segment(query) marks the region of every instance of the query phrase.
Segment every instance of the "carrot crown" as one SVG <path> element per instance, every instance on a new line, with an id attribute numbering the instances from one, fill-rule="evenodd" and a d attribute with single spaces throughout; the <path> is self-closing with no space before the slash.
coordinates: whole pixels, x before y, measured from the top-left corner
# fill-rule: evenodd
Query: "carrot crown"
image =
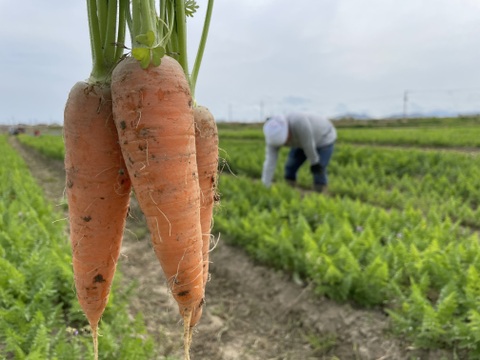
<path id="1" fill-rule="evenodd" d="M 202 34 L 191 75 L 189 72 L 187 48 L 187 35 L 186 18 L 194 15 L 199 7 L 195 0 L 160 0 L 158 15 L 155 8 L 155 0 L 132 0 L 131 13 L 127 11 L 127 22 L 130 30 L 132 43 L 132 56 L 139 61 L 143 69 L 151 65 L 156 66 L 160 65 L 162 57 L 167 54 L 176 59 L 182 67 L 189 83 L 192 96 L 194 98 L 196 83 L 208 35 L 214 0 L 208 0 L 207 9 Z"/>

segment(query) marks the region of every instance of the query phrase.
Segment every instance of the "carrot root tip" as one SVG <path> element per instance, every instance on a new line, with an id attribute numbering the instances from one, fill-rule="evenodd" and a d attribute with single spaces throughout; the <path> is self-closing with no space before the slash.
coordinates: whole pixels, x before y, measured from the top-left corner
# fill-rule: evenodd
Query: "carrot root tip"
<path id="1" fill-rule="evenodd" d="M 193 312 L 192 309 L 187 309 L 184 314 L 183 316 L 184 324 L 184 360 L 190 360 L 190 349 L 192 341 L 193 327 L 190 326 L 192 316 Z"/>

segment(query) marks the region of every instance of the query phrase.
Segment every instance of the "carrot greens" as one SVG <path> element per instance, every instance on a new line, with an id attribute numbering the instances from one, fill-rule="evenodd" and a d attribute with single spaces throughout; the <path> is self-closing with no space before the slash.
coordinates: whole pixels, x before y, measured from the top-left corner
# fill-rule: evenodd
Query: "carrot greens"
<path id="1" fill-rule="evenodd" d="M 92 61 L 93 65 L 89 80 L 91 84 L 100 83 L 109 83 L 112 70 L 123 55 L 123 51 L 126 32 L 126 12 L 128 5 L 128 0 L 112 0 L 108 2 L 109 3 L 95 0 L 87 0 L 87 6 L 91 47 Z"/>
<path id="2" fill-rule="evenodd" d="M 213 8 L 214 0 L 208 0 L 202 33 L 196 55 L 192 72 L 190 73 L 188 65 L 187 36 L 187 17 L 193 17 L 198 10 L 199 6 L 195 0 L 164 0 L 159 2 L 157 15 L 154 0 L 132 0 L 131 12 L 127 12 L 127 23 L 130 30 L 132 42 L 132 56 L 138 60 L 143 68 L 147 68 L 151 64 L 159 67 L 162 56 L 169 55 L 180 63 L 187 78 L 193 98 L 195 93 L 195 88 L 207 40 Z"/>

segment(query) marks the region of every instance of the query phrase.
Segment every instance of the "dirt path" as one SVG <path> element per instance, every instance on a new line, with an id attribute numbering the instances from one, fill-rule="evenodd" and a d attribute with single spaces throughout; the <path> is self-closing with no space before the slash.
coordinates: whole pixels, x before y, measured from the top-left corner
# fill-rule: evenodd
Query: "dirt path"
<path id="1" fill-rule="evenodd" d="M 220 238 L 218 245 L 211 253 L 211 279 L 207 287 L 206 306 L 201 322 L 197 327 L 192 346 L 192 360 L 298 360 L 321 359 L 359 360 L 382 359 L 398 360 L 417 359 L 450 359 L 445 353 L 415 351 L 388 334 L 388 318 L 380 312 L 355 309 L 348 305 L 340 305 L 326 299 L 315 297 L 307 284 L 296 284 L 283 274 L 253 263 L 242 250 L 229 246 Z M 146 227 L 139 209 L 132 201 L 132 216 L 128 223 L 119 264 L 125 286 L 135 282 L 137 286 L 131 306 L 132 316 L 140 311 L 144 314 L 150 334 L 155 337 L 162 354 L 158 359 L 182 359 L 182 327 L 176 306 L 165 285 L 165 280 L 151 248 Z M 48 198 L 57 203 L 62 199 L 65 175 L 62 162 L 49 160 L 34 152 L 25 149 L 12 138 L 10 142 L 24 158 Z"/>

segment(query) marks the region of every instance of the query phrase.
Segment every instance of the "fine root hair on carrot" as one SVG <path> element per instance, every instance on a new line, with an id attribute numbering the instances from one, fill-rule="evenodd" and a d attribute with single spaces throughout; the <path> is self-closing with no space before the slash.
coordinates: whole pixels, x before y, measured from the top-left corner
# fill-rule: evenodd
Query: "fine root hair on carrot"
<path id="1" fill-rule="evenodd" d="M 55 220 L 52 221 L 52 224 L 55 223 L 63 221 L 68 221 L 68 217 L 64 217 L 66 218 L 63 218 Z"/>
<path id="2" fill-rule="evenodd" d="M 133 236 L 137 242 L 141 240 L 139 239 L 137 234 L 133 231 L 129 229 L 126 226 L 125 228 L 125 232 L 126 232 Z M 120 255 L 122 255 L 121 253 Z M 133 217 L 132 218 L 133 220 Z"/>
<path id="3" fill-rule="evenodd" d="M 219 160 L 226 162 L 226 158 L 228 155 L 227 151 L 224 149 L 220 147 L 218 147 L 219 156 Z M 225 154 L 223 155 L 225 156 L 220 156 L 221 153 Z"/>
<path id="4" fill-rule="evenodd" d="M 93 204 L 97 202 L 99 200 L 97 199 L 93 199 L 83 211 L 84 213 L 85 211 L 85 213 L 89 211 Z M 84 229 L 87 226 L 83 226 Z"/>
<path id="5" fill-rule="evenodd" d="M 159 212 L 160 212 L 167 222 L 169 228 L 168 235 L 171 236 L 172 232 L 172 225 L 171 223 L 164 212 L 157 206 L 156 207 Z M 159 236 L 160 241 L 161 239 L 161 238 L 159 230 L 159 226 L 157 217 L 155 217 L 155 219 L 157 227 L 158 234 Z"/>
<path id="6" fill-rule="evenodd" d="M 66 201 L 62 200 L 61 202 L 55 204 L 54 206 L 57 207 L 62 207 L 67 204 Z"/>
<path id="7" fill-rule="evenodd" d="M 155 217 L 156 229 L 158 238 L 160 242 L 163 242 L 161 235 L 159 226 L 158 221 L 157 217 L 156 219 Z"/>
<path id="8" fill-rule="evenodd" d="M 172 293 L 175 293 L 174 288 L 175 290 L 175 285 L 177 282 L 177 277 L 179 276 L 180 272 L 181 264 L 184 259 L 186 251 L 183 257 L 179 260 L 177 268 L 177 273 L 173 276 L 172 276 L 168 282 L 168 283 L 172 285 L 169 285 L 170 291 L 172 291 Z M 198 274 L 191 278 L 189 282 L 184 283 L 184 285 L 188 285 L 194 283 L 197 278 L 201 276 L 202 276 L 202 274 Z M 182 274 L 189 273 L 195 273 L 197 268 L 202 266 L 202 264 L 198 264 L 197 266 L 192 268 L 192 269 L 184 271 L 184 273 Z"/>
<path id="9" fill-rule="evenodd" d="M 140 90 L 138 91 L 140 95 L 139 104 L 138 104 L 136 109 L 135 110 L 136 114 L 138 114 L 138 119 L 135 126 L 135 129 L 137 129 L 139 125 L 142 118 L 143 97 L 143 92 L 144 91 Z"/>
<path id="10" fill-rule="evenodd" d="M 113 166 L 108 168 L 107 168 L 101 171 L 97 174 L 93 177 L 96 178 L 106 172 L 109 171 L 114 168 Z"/>
<path id="11" fill-rule="evenodd" d="M 219 158 L 219 173 L 223 173 L 225 168 L 227 168 L 228 173 L 233 176 L 236 177 L 238 177 L 237 176 L 230 167 L 226 158 L 220 157 Z"/>
<path id="12" fill-rule="evenodd" d="M 217 238 L 212 234 L 210 234 L 210 240 L 211 238 L 210 244 L 212 244 L 212 245 L 209 250 L 209 252 L 211 252 L 217 247 L 219 242 L 220 242 L 220 233 Z"/>

